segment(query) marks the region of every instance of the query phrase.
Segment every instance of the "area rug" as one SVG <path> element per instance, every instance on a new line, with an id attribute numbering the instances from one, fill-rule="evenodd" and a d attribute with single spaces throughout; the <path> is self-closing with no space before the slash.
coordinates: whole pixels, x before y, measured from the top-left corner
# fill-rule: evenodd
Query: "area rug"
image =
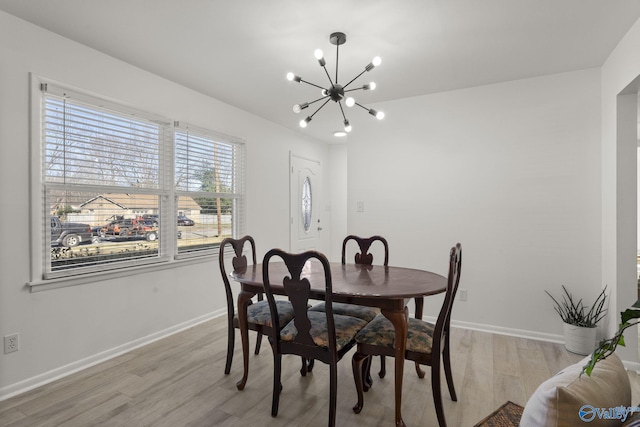
<path id="1" fill-rule="evenodd" d="M 508 401 L 488 416 L 474 426 L 475 427 L 518 427 L 523 411 L 523 407 L 510 401 Z"/>

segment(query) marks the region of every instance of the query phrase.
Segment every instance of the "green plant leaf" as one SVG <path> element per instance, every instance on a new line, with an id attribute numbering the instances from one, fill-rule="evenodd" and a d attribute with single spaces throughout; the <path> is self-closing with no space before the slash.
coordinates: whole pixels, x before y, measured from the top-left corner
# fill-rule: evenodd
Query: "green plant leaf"
<path id="1" fill-rule="evenodd" d="M 634 309 L 628 309 L 621 313 L 621 320 L 622 324 L 628 323 L 630 319 L 636 319 L 640 318 L 640 310 Z M 636 304 L 638 303 L 637 301 Z"/>

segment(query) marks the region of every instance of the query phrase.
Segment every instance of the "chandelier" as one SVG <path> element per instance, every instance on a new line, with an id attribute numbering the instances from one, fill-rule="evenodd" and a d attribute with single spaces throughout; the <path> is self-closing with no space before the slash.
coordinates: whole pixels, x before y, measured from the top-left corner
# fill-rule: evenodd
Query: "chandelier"
<path id="1" fill-rule="evenodd" d="M 335 82 L 331 77 L 326 67 L 326 62 L 324 58 L 322 50 L 318 49 L 313 54 L 327 75 L 330 85 L 327 89 L 323 87 L 305 80 L 291 72 L 287 74 L 287 80 L 300 83 L 301 82 L 321 89 L 321 97 L 312 101 L 294 105 L 292 110 L 296 113 L 299 113 L 313 104 L 321 101 L 325 101 L 311 114 L 299 122 L 301 128 L 305 128 L 317 113 L 330 101 L 336 102 L 342 115 L 345 132 L 350 132 L 352 128 L 345 114 L 342 103 L 343 99 L 346 106 L 349 107 L 356 105 L 364 109 L 379 120 L 384 119 L 384 113 L 376 110 L 372 108 L 368 108 L 355 101 L 353 97 L 348 96 L 345 100 L 345 93 L 360 90 L 374 90 L 376 85 L 373 81 L 360 87 L 349 89 L 347 87 L 366 72 L 369 72 L 381 63 L 380 57 L 373 58 L 372 62 L 367 65 L 363 71 L 344 85 L 338 84 L 339 46 L 346 42 L 346 35 L 341 32 L 335 32 L 330 35 L 330 43 L 336 46 L 336 59 Z"/>

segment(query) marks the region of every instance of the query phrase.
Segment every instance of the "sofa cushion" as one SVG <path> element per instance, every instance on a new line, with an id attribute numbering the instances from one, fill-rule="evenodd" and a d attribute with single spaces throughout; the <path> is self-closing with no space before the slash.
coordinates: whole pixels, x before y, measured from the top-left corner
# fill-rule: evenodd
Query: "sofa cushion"
<path id="1" fill-rule="evenodd" d="M 526 404 L 521 421 L 521 427 L 553 426 L 566 427 L 580 425 L 599 426 L 621 426 L 623 420 L 616 417 L 619 407 L 628 408 L 631 404 L 631 388 L 628 375 L 618 355 L 614 354 L 597 363 L 590 377 L 585 374 L 580 376 L 581 369 L 589 360 L 589 356 L 577 363 L 566 368 L 540 385 Z M 602 410 L 614 415 L 614 419 L 607 419 Z"/>

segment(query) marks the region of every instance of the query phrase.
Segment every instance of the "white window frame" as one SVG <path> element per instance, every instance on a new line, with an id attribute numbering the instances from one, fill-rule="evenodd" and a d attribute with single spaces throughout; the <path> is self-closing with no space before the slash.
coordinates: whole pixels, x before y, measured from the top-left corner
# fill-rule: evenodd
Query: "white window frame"
<path id="1" fill-rule="evenodd" d="M 95 95 L 74 87 L 31 74 L 30 79 L 31 93 L 30 116 L 30 208 L 29 212 L 30 228 L 31 280 L 26 284 L 33 292 L 83 284 L 180 266 L 195 263 L 210 261 L 213 256 L 217 257 L 217 250 L 178 254 L 176 215 L 177 211 L 176 200 L 181 193 L 176 191 L 174 180 L 174 129 L 168 131 L 164 141 L 164 152 L 167 157 L 165 169 L 161 173 L 164 181 L 161 185 L 160 208 L 163 213 L 161 217 L 160 241 L 165 242 L 159 250 L 159 256 L 134 265 L 121 264 L 121 268 L 113 270 L 82 272 L 69 269 L 67 274 L 56 277 L 49 275 L 48 279 L 45 258 L 51 256 L 47 238 L 43 237 L 47 229 L 44 218 L 49 216 L 45 211 L 43 192 L 43 139 L 42 106 L 45 99 L 40 85 L 51 85 L 69 90 L 76 95 L 85 95 L 94 101 L 102 101 L 117 106 L 118 111 L 135 111 L 135 109 L 118 102 L 107 101 L 104 96 Z M 239 146 L 239 170 L 240 194 L 236 195 L 239 202 L 233 213 L 233 236 L 238 237 L 244 232 L 246 203 L 244 189 L 246 174 L 244 167 L 245 143 L 238 138 L 226 137 L 225 141 L 230 141 Z M 152 113 L 142 112 L 146 118 L 156 117 Z M 172 121 L 159 117 L 156 119 L 171 124 Z"/>

